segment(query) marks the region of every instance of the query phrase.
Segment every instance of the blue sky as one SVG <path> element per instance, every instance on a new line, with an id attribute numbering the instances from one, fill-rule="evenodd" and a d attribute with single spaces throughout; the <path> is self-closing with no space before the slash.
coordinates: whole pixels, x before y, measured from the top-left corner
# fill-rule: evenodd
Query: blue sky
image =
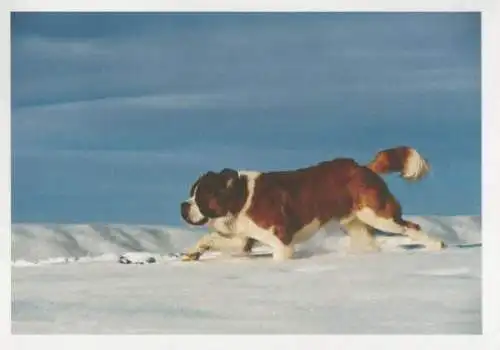
<path id="1" fill-rule="evenodd" d="M 414 146 L 432 162 L 432 175 L 418 184 L 407 184 L 396 176 L 386 177 L 390 187 L 401 202 L 406 214 L 432 214 L 436 215 L 481 214 L 481 166 L 480 15 L 476 13 L 358 13 L 207 14 L 17 13 L 12 15 L 12 218 L 14 222 L 114 222 L 182 225 L 178 204 L 187 196 L 190 185 L 202 172 L 229 167 L 265 170 L 297 168 L 339 156 L 349 156 L 366 163 L 379 149 L 404 144 Z"/>

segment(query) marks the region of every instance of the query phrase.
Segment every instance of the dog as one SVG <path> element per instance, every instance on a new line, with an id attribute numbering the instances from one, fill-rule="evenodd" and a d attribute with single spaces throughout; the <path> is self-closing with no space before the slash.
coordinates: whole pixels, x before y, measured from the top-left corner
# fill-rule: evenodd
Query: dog
<path id="1" fill-rule="evenodd" d="M 189 224 L 199 226 L 206 225 L 212 230 L 185 253 L 185 260 L 197 260 L 206 250 L 216 250 L 228 243 L 236 244 L 242 252 L 249 253 L 257 241 L 272 248 L 273 260 L 280 261 L 292 258 L 295 245 L 309 239 L 322 227 L 333 219 L 339 222 L 350 237 L 350 249 L 357 251 L 375 251 L 379 249 L 374 237 L 374 229 L 385 232 L 407 236 L 426 245 L 429 250 L 440 250 L 446 247 L 444 242 L 425 233 L 418 224 L 403 219 L 401 205 L 388 188 L 381 175 L 396 172 L 409 181 L 417 181 L 426 175 L 430 168 L 428 161 L 412 147 L 402 146 L 379 151 L 368 165 L 364 166 L 349 158 L 339 158 L 296 170 L 264 172 L 252 171 L 238 171 L 227 168 L 219 172 L 209 171 L 197 179 L 191 187 L 189 199 L 180 204 L 181 217 Z"/>

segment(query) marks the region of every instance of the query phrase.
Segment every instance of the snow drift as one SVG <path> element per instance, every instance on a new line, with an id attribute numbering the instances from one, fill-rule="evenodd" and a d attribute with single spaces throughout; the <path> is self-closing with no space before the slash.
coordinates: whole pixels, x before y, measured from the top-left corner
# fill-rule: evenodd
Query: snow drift
<path id="1" fill-rule="evenodd" d="M 179 252 L 194 243 L 202 231 L 155 226 L 95 225 L 12 224 L 12 332 L 26 334 L 68 333 L 119 334 L 359 334 L 481 334 L 481 226 L 479 217 L 462 216 L 457 217 L 412 217 L 430 233 L 443 238 L 451 247 L 441 252 L 426 252 L 404 237 L 379 235 L 383 252 L 356 255 L 342 254 L 348 238 L 333 224 L 299 247 L 297 259 L 275 263 L 265 254 L 250 258 L 219 256 L 196 262 L 173 261 L 146 265 L 123 265 L 116 262 L 119 255 L 125 252 Z"/>
<path id="2" fill-rule="evenodd" d="M 12 224 L 12 260 L 15 265 L 34 263 L 46 263 L 77 260 L 81 261 L 117 259 L 118 255 L 125 252 L 138 252 L 165 253 L 182 251 L 194 243 L 205 231 L 184 229 L 161 226 L 139 225 L 101 224 Z M 481 228 L 479 216 L 456 216 L 450 217 L 428 216 L 424 217 L 410 216 L 408 218 L 420 224 L 428 232 L 443 239 L 448 244 L 476 244 L 481 242 Z M 319 252 L 340 250 L 346 243 L 347 238 L 337 225 L 332 224 L 324 228 L 310 241 L 302 245 L 302 249 L 314 254 L 315 250 Z M 410 245 L 415 244 L 406 237 L 396 236 L 379 236 L 379 242 L 387 249 L 392 249 L 398 246 Z"/>

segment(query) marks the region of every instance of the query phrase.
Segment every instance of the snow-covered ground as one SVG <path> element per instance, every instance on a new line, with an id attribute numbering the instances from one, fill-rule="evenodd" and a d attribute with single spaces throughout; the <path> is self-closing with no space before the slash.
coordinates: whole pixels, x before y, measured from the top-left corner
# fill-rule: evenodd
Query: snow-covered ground
<path id="1" fill-rule="evenodd" d="M 167 227 L 93 224 L 89 225 L 60 225 L 12 224 L 12 329 L 14 333 L 244 333 L 415 334 L 481 334 L 481 230 L 480 217 L 408 217 L 421 224 L 428 232 L 441 237 L 452 246 L 443 252 L 427 252 L 403 237 L 378 236 L 383 252 L 358 255 L 346 254 L 347 237 L 334 225 L 319 232 L 312 240 L 301 246 L 295 260 L 280 263 L 272 262 L 264 247 L 259 248 L 257 256 L 249 258 L 212 254 L 198 262 L 165 261 L 161 263 L 144 265 L 125 265 L 115 262 L 121 253 L 138 251 L 156 253 L 179 252 L 195 242 L 202 232 Z"/>

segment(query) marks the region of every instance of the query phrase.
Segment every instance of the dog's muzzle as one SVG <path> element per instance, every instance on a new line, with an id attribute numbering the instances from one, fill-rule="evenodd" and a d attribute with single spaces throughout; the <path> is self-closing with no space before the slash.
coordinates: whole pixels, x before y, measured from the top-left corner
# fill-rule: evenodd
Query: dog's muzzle
<path id="1" fill-rule="evenodd" d="M 195 204 L 191 203 L 191 201 L 186 201 L 181 203 L 180 209 L 183 220 L 192 225 L 200 226 L 206 224 L 209 220 L 210 219 L 204 216 L 203 216 L 197 208 Z"/>

